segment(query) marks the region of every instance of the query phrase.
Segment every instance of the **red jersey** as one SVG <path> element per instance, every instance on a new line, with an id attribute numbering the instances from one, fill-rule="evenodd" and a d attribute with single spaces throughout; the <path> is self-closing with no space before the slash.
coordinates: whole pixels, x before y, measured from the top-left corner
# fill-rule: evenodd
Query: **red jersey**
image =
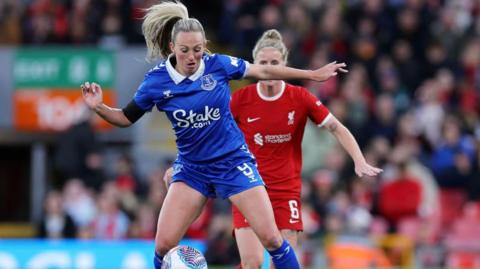
<path id="1" fill-rule="evenodd" d="M 331 115 L 328 109 L 313 95 L 305 88 L 288 84 L 282 82 L 282 91 L 274 97 L 268 97 L 261 94 L 258 83 L 247 86 L 237 91 L 232 95 L 231 110 L 234 118 L 243 133 L 250 150 L 256 156 L 259 171 L 267 187 L 270 197 L 299 197 L 301 189 L 301 167 L 302 163 L 301 144 L 307 119 L 308 117 L 315 123 L 320 126 L 326 123 Z"/>

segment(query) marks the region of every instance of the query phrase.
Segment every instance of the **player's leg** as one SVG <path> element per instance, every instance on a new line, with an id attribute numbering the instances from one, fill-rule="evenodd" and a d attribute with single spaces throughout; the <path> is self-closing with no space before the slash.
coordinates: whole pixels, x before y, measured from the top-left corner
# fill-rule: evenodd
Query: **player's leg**
<path id="1" fill-rule="evenodd" d="M 257 186 L 231 196 L 229 198 L 245 217 L 262 244 L 270 254 L 277 269 L 293 269 L 300 268 L 296 257 L 294 251 L 286 240 L 283 240 L 282 236 L 275 223 L 273 211 L 270 201 L 264 186 Z"/>
<path id="2" fill-rule="evenodd" d="M 294 249 L 297 249 L 298 245 L 298 237 L 299 231 L 287 229 L 282 229 L 281 232 L 283 238 L 287 240 Z"/>
<path id="3" fill-rule="evenodd" d="M 264 262 L 264 248 L 256 235 L 250 227 L 244 216 L 239 211 L 235 206 L 232 206 L 232 218 L 235 237 L 241 260 L 241 267 L 237 268 L 260 268 Z M 298 199 L 294 199 L 274 198 L 270 197 L 274 213 L 274 217 L 277 224 L 284 239 L 286 239 L 295 250 L 297 257 L 300 257 L 298 245 L 298 233 L 303 229 L 303 224 L 299 208 L 300 203 Z M 270 268 L 274 268 L 273 263 Z"/>
<path id="4" fill-rule="evenodd" d="M 236 241 L 240 256 L 242 268 L 245 269 L 260 269 L 264 261 L 264 248 L 257 236 L 254 232 L 250 227 L 245 227 L 243 228 L 235 229 L 234 232 Z"/>
<path id="5" fill-rule="evenodd" d="M 300 194 L 298 194 L 298 198 L 285 198 L 283 197 L 279 198 L 279 195 L 270 198 L 272 205 L 273 210 L 276 223 L 279 228 L 283 238 L 287 240 L 294 249 L 300 263 L 301 252 L 299 251 L 298 242 L 299 231 L 303 231 L 303 220 L 301 215 L 301 211 Z M 275 268 L 272 263 L 270 268 Z"/>
<path id="6" fill-rule="evenodd" d="M 244 216 L 240 212 L 235 206 L 232 206 L 232 221 L 234 230 L 233 231 L 235 238 L 241 261 L 241 266 L 236 268 L 253 268 L 257 269 L 261 267 L 264 262 L 264 248 L 262 244 L 254 232 L 250 227 Z"/>
<path id="7" fill-rule="evenodd" d="M 262 244 L 254 232 L 249 225 L 245 218 L 235 206 L 232 206 L 232 221 L 234 230 L 233 231 L 237 246 L 240 255 L 241 263 L 236 269 L 253 268 L 257 269 L 261 267 L 264 262 L 264 248 Z"/>
<path id="8" fill-rule="evenodd" d="M 241 267 L 237 267 L 242 269 L 253 268 L 261 268 L 264 262 L 264 248 L 256 235 L 251 228 L 247 227 L 234 230 L 236 240 L 241 260 Z M 298 257 L 300 252 L 298 245 L 298 231 L 286 229 L 282 229 L 281 232 L 283 238 L 286 239 L 295 250 Z M 273 263 L 271 263 L 271 268 L 274 269 L 275 268 Z"/>
<path id="9" fill-rule="evenodd" d="M 274 214 L 277 225 L 279 228 L 283 238 L 287 240 L 294 249 L 300 262 L 301 260 L 301 253 L 300 248 L 298 245 L 299 234 L 303 229 L 303 220 L 301 212 L 301 208 L 300 193 L 297 193 L 298 197 L 294 198 L 284 198 L 272 197 L 271 199 L 272 207 L 274 210 Z"/>
<path id="10" fill-rule="evenodd" d="M 285 229 L 280 230 L 281 233 L 283 238 L 287 240 L 293 249 L 294 249 L 298 259 L 300 265 L 302 264 L 301 260 L 302 254 L 300 247 L 298 243 L 299 233 L 299 231 L 295 230 Z M 274 268 L 273 264 L 272 263 L 272 268 Z"/>
<path id="11" fill-rule="evenodd" d="M 207 200 L 206 196 L 189 186 L 183 182 L 176 182 L 171 184 L 168 191 L 158 218 L 157 229 L 155 240 L 155 268 L 160 268 L 162 258 L 169 250 L 177 245 L 191 224 L 201 212 Z"/>

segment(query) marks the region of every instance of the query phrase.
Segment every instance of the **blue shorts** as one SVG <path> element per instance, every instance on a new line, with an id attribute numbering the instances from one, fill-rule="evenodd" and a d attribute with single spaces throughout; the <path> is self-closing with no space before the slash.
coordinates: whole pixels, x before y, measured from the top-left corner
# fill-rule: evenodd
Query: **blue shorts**
<path id="1" fill-rule="evenodd" d="M 218 160 L 201 164 L 188 161 L 178 156 L 173 165 L 172 183 L 177 182 L 183 182 L 201 193 L 205 196 L 211 198 L 215 198 L 218 196 L 224 199 L 236 194 L 240 193 L 248 189 L 258 186 L 264 186 L 264 183 L 257 169 L 255 159 L 248 149 L 246 144 L 239 149 Z"/>

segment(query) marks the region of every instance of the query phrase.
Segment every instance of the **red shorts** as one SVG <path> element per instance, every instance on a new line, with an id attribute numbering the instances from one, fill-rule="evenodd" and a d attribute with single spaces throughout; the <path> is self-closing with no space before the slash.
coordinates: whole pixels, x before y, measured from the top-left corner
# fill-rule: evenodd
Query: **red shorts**
<path id="1" fill-rule="evenodd" d="M 277 225 L 280 230 L 285 229 L 300 231 L 303 231 L 303 225 L 301 211 L 301 204 L 298 198 L 291 199 L 287 198 L 271 198 L 271 201 L 274 213 L 275 220 Z M 234 229 L 249 227 L 248 222 L 236 207 L 232 205 L 232 211 L 233 225 Z"/>

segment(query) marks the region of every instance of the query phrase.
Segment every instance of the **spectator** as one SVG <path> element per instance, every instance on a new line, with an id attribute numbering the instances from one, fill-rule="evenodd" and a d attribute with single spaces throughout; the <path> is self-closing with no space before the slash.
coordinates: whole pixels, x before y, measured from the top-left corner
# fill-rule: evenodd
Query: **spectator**
<path id="1" fill-rule="evenodd" d="M 139 205 L 138 209 L 136 213 L 134 221 L 130 225 L 129 237 L 133 238 L 146 239 L 150 240 L 154 239 L 156 230 L 156 213 L 155 208 L 151 205 L 147 203 L 142 203 L 144 204 Z"/>
<path id="2" fill-rule="evenodd" d="M 410 175 L 407 172 L 405 163 L 400 163 L 398 167 L 398 176 L 393 178 L 391 181 L 384 183 L 380 190 L 379 197 L 379 206 L 380 212 L 389 222 L 393 231 L 395 231 L 399 222 L 403 219 L 409 217 L 417 217 L 419 211 L 423 193 L 422 186 L 419 184 L 417 179 L 415 179 Z"/>
<path id="3" fill-rule="evenodd" d="M 440 186 L 446 188 L 456 188 L 465 189 L 467 183 L 472 175 L 475 156 L 475 146 L 472 138 L 467 135 L 463 134 L 461 128 L 459 120 L 453 116 L 448 116 L 445 121 L 442 130 L 442 137 L 432 156 L 431 164 L 431 168 Z"/>
<path id="4" fill-rule="evenodd" d="M 327 262 L 330 269 L 345 269 L 350 268 L 361 269 L 365 269 L 373 267 L 378 268 L 390 268 L 391 265 L 388 259 L 382 251 L 374 245 L 374 243 L 366 236 L 366 232 L 370 224 L 371 217 L 367 211 L 361 208 L 354 208 L 347 219 L 347 226 L 345 230 L 340 236 L 336 237 L 332 243 L 327 247 L 326 252 Z"/>
<path id="5" fill-rule="evenodd" d="M 94 233 L 94 238 L 98 239 L 113 240 L 123 239 L 127 237 L 129 222 L 127 215 L 120 209 L 116 191 L 112 184 L 109 188 L 108 183 L 97 199 L 98 210 L 97 215 L 91 225 Z"/>
<path id="6" fill-rule="evenodd" d="M 63 201 L 61 193 L 57 191 L 51 191 L 47 193 L 44 205 L 44 214 L 40 222 L 39 229 L 39 238 L 53 239 L 74 238 L 76 237 L 77 229 L 73 220 L 64 210 L 63 205 Z"/>
<path id="7" fill-rule="evenodd" d="M 56 140 L 54 159 L 54 166 L 57 173 L 57 178 L 56 187 L 63 187 L 67 179 L 74 178 L 81 179 L 86 187 L 98 190 L 103 182 L 103 178 L 101 174 L 101 166 L 102 158 L 98 153 L 99 144 L 93 127 L 94 115 L 89 110 L 84 110 L 84 114 L 79 118 L 78 122 L 74 124 L 65 131 L 58 135 L 62 138 Z"/>
<path id="8" fill-rule="evenodd" d="M 83 184 L 79 179 L 69 179 L 65 185 L 63 192 L 63 198 L 65 211 L 73 218 L 75 225 L 81 229 L 87 227 L 91 224 L 94 219 L 96 212 L 96 208 L 94 199 L 91 193 L 89 193 Z"/>

